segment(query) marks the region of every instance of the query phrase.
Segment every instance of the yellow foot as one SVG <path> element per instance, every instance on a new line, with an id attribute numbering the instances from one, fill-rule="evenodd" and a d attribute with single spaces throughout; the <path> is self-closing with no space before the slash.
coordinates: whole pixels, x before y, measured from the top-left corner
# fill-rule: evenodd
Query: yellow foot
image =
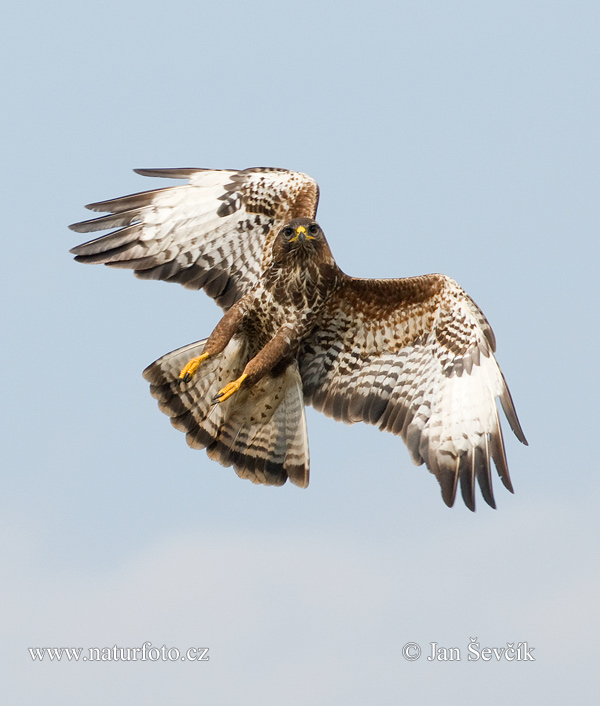
<path id="1" fill-rule="evenodd" d="M 238 391 L 244 381 L 247 377 L 247 374 L 242 374 L 238 379 L 228 384 L 222 389 L 218 393 L 213 400 L 213 403 L 220 403 L 224 401 Z"/>
<path id="2" fill-rule="evenodd" d="M 189 382 L 193 377 L 201 363 L 209 357 L 209 353 L 204 353 L 197 357 L 191 358 L 181 371 L 181 372 L 178 378 L 184 382 Z"/>

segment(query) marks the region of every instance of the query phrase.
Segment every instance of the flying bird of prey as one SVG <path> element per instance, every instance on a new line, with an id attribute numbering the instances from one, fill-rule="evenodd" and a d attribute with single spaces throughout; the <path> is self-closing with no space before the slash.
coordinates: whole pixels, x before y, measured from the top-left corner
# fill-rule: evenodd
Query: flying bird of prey
<path id="1" fill-rule="evenodd" d="M 316 182 L 305 174 L 277 168 L 252 168 L 239 171 L 184 168 L 135 170 L 143 176 L 188 179 L 188 183 L 91 204 L 86 208 L 110 214 L 69 226 L 80 233 L 117 229 L 72 249 L 77 261 L 132 269 L 139 278 L 178 282 L 188 289 L 204 289 L 226 312 L 210 336 L 161 357 L 143 372 L 160 407 L 193 448 L 205 448 L 210 457 L 256 483 L 281 486 L 286 480 L 305 488 L 309 480 L 309 457 L 304 405 L 309 404 L 326 415 L 348 423 L 363 421 L 402 437 L 415 464 L 425 464 L 438 479 L 445 504 L 453 506 L 458 485 L 467 507 L 475 509 L 475 478 L 485 501 L 495 508 L 490 470 L 492 458 L 504 486 L 512 492 L 496 402 L 498 397 L 515 436 L 526 444 L 507 385 L 494 357 L 495 337 L 483 313 L 455 281 L 440 273 L 401 279 L 362 279 L 348 276 L 337 266 L 316 216 L 319 192 Z"/>

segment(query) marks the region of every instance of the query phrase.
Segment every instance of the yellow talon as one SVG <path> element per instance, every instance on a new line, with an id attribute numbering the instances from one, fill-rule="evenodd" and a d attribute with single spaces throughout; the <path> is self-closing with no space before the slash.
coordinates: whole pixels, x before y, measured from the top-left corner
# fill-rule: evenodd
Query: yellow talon
<path id="1" fill-rule="evenodd" d="M 196 372 L 201 363 L 209 357 L 209 353 L 204 353 L 199 356 L 191 359 L 188 362 L 181 371 L 179 378 L 185 382 L 189 382 L 192 378 Z"/>
<path id="2" fill-rule="evenodd" d="M 213 401 L 215 403 L 220 403 L 224 401 L 237 392 L 246 378 L 248 377 L 247 374 L 242 374 L 238 379 L 234 381 L 229 383 L 222 389 L 219 392 L 215 397 Z"/>

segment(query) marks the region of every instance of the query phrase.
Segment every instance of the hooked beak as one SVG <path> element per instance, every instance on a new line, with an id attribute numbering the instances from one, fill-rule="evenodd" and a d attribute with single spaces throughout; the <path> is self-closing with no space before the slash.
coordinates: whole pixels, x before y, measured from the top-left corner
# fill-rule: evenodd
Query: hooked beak
<path id="1" fill-rule="evenodd" d="M 309 234 L 304 226 L 298 226 L 296 229 L 296 234 L 291 238 L 289 242 L 296 242 L 298 241 L 303 242 L 306 240 L 312 240 L 316 238 Z"/>

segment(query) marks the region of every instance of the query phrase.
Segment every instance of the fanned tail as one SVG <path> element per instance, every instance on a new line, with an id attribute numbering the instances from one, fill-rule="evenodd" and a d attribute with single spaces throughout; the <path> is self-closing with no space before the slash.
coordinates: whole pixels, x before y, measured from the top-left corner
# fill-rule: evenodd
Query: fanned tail
<path id="1" fill-rule="evenodd" d="M 161 410 L 170 417 L 175 428 L 186 433 L 187 443 L 194 448 L 205 448 L 209 457 L 226 466 L 233 466 L 237 474 L 254 482 L 269 485 L 283 485 L 288 478 L 297 486 L 307 487 L 309 479 L 309 464 L 308 445 L 301 379 L 296 362 L 291 363 L 283 373 L 276 377 L 266 376 L 248 389 L 242 388 L 225 402 L 213 405 L 213 399 L 224 386 L 240 376 L 248 359 L 246 343 L 240 338 L 233 338 L 222 353 L 202 362 L 191 382 L 183 383 L 178 378 L 180 371 L 190 359 L 202 353 L 206 340 L 196 342 L 167 354 L 149 366 L 142 375 L 150 384 L 151 395 L 157 399 Z"/>

